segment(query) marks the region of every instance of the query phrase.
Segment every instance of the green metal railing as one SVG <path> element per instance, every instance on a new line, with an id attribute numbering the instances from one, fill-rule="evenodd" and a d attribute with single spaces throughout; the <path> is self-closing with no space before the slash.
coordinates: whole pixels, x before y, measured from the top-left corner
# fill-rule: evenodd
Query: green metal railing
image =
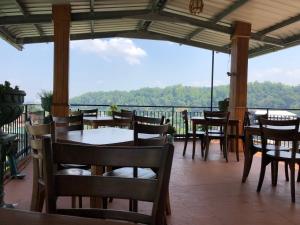
<path id="1" fill-rule="evenodd" d="M 209 110 L 212 108 L 209 106 L 205 107 L 199 106 L 155 106 L 143 105 L 139 106 L 135 105 L 118 105 L 118 109 L 119 108 L 130 110 L 135 110 L 137 115 L 155 117 L 159 117 L 163 116 L 167 119 L 169 119 L 171 123 L 175 128 L 177 132 L 175 138 L 183 137 L 185 130 L 184 122 L 181 113 L 184 109 L 188 110 L 188 114 L 189 118 L 196 116 L 202 116 L 203 110 Z M 41 105 L 37 104 L 25 104 L 24 107 L 24 112 L 18 119 L 11 123 L 4 126 L 3 130 L 8 133 L 12 133 L 17 134 L 19 140 L 18 147 L 18 151 L 16 157 L 18 162 L 19 161 L 30 154 L 30 150 L 28 141 L 28 137 L 26 133 L 24 128 L 26 120 L 29 119 L 42 121 L 45 116 L 45 112 L 42 110 Z M 270 115 L 269 117 L 275 119 L 286 119 L 296 117 L 300 114 L 300 109 L 286 109 L 264 108 L 249 108 L 249 110 L 265 110 L 269 115 L 272 110 L 282 110 L 292 112 L 296 114 L 295 116 L 287 115 L 278 116 L 274 116 Z M 110 105 L 91 105 L 73 104 L 70 106 L 71 110 L 94 108 L 98 108 L 100 115 L 107 115 Z M 191 121 L 189 121 L 189 127 L 192 127 Z M 217 109 L 217 107 L 213 107 L 213 111 Z"/>

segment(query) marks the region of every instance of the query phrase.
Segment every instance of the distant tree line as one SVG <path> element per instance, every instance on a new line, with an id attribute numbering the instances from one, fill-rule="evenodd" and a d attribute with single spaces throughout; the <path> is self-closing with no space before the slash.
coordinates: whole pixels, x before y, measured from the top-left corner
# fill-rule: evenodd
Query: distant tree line
<path id="1" fill-rule="evenodd" d="M 126 91 L 110 91 L 106 92 L 102 91 L 86 93 L 77 97 L 73 98 L 69 101 L 73 104 L 105 104 L 112 105 L 110 104 L 131 105 L 152 105 L 156 106 L 161 105 L 188 106 L 210 106 L 210 87 L 194 87 L 188 86 L 176 85 L 163 88 L 142 88 L 138 90 Z M 287 85 L 280 83 L 262 82 L 264 83 L 254 82 L 248 84 L 248 107 L 261 107 L 284 108 L 300 108 L 300 85 L 294 86 Z M 219 101 L 229 96 L 229 89 L 228 85 L 214 86 L 213 106 L 217 106 Z"/>

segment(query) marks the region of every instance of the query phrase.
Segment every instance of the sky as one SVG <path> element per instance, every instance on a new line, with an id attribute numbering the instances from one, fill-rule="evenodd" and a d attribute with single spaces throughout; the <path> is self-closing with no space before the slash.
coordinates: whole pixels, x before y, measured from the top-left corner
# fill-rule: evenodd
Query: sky
<path id="1" fill-rule="evenodd" d="M 78 41 L 72 41 L 70 48 L 70 70 L 69 74 L 70 98 L 88 92 L 118 90 L 134 90 L 144 87 L 164 87 L 172 85 L 203 86 L 210 86 L 211 80 L 211 62 L 212 52 L 207 50 L 169 42 L 120 38 L 102 39 Z M 43 90 L 52 90 L 53 82 L 53 43 L 35 44 L 26 45 L 21 52 L 0 39 L 0 60 L 1 64 L 0 77 L 0 82 L 9 81 L 27 92 L 26 102 L 39 102 L 38 94 Z M 265 81 L 280 82 L 291 85 L 300 85 L 300 69 L 299 58 L 300 46 L 257 57 L 249 60 L 248 82 L 257 81 L 261 82 Z M 214 85 L 229 84 L 229 78 L 226 73 L 230 70 L 230 55 L 221 53 L 215 53 Z"/>

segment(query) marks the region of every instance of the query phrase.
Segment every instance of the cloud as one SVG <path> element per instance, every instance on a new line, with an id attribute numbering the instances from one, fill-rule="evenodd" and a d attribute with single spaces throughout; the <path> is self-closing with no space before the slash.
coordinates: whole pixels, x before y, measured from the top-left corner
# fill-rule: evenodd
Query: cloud
<path id="1" fill-rule="evenodd" d="M 264 81 L 279 82 L 291 85 L 295 85 L 300 84 L 300 68 L 282 68 L 274 67 L 272 68 L 263 70 L 259 70 L 249 71 L 249 76 L 248 74 L 249 80 L 250 82 L 257 81 L 262 82 Z"/>
<path id="2" fill-rule="evenodd" d="M 97 54 L 105 60 L 110 61 L 114 58 L 121 58 L 128 62 L 128 63 L 132 65 L 141 63 L 141 59 L 147 55 L 146 51 L 141 48 L 136 46 L 134 42 L 130 39 L 124 38 L 113 38 L 111 39 L 105 39 L 85 40 L 75 41 L 71 42 L 71 48 L 80 50 L 84 52 Z"/>

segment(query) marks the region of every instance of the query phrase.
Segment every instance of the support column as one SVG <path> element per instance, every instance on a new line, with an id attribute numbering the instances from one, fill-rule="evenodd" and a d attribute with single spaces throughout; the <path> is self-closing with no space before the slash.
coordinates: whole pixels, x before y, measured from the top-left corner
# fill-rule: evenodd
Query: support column
<path id="1" fill-rule="evenodd" d="M 52 5 L 52 11 L 54 27 L 54 71 L 53 88 L 52 111 L 52 116 L 67 116 L 69 109 L 69 51 L 70 29 L 70 25 L 71 15 L 70 4 L 64 5 Z"/>
<path id="2" fill-rule="evenodd" d="M 240 120 L 240 134 L 242 131 L 242 123 L 247 105 L 247 87 L 248 65 L 248 57 L 249 41 L 251 33 L 251 24 L 237 21 L 234 27 L 234 32 L 231 38 L 231 66 L 230 89 L 230 98 L 229 109 L 231 114 L 231 118 Z M 240 150 L 243 148 L 239 148 Z"/>

